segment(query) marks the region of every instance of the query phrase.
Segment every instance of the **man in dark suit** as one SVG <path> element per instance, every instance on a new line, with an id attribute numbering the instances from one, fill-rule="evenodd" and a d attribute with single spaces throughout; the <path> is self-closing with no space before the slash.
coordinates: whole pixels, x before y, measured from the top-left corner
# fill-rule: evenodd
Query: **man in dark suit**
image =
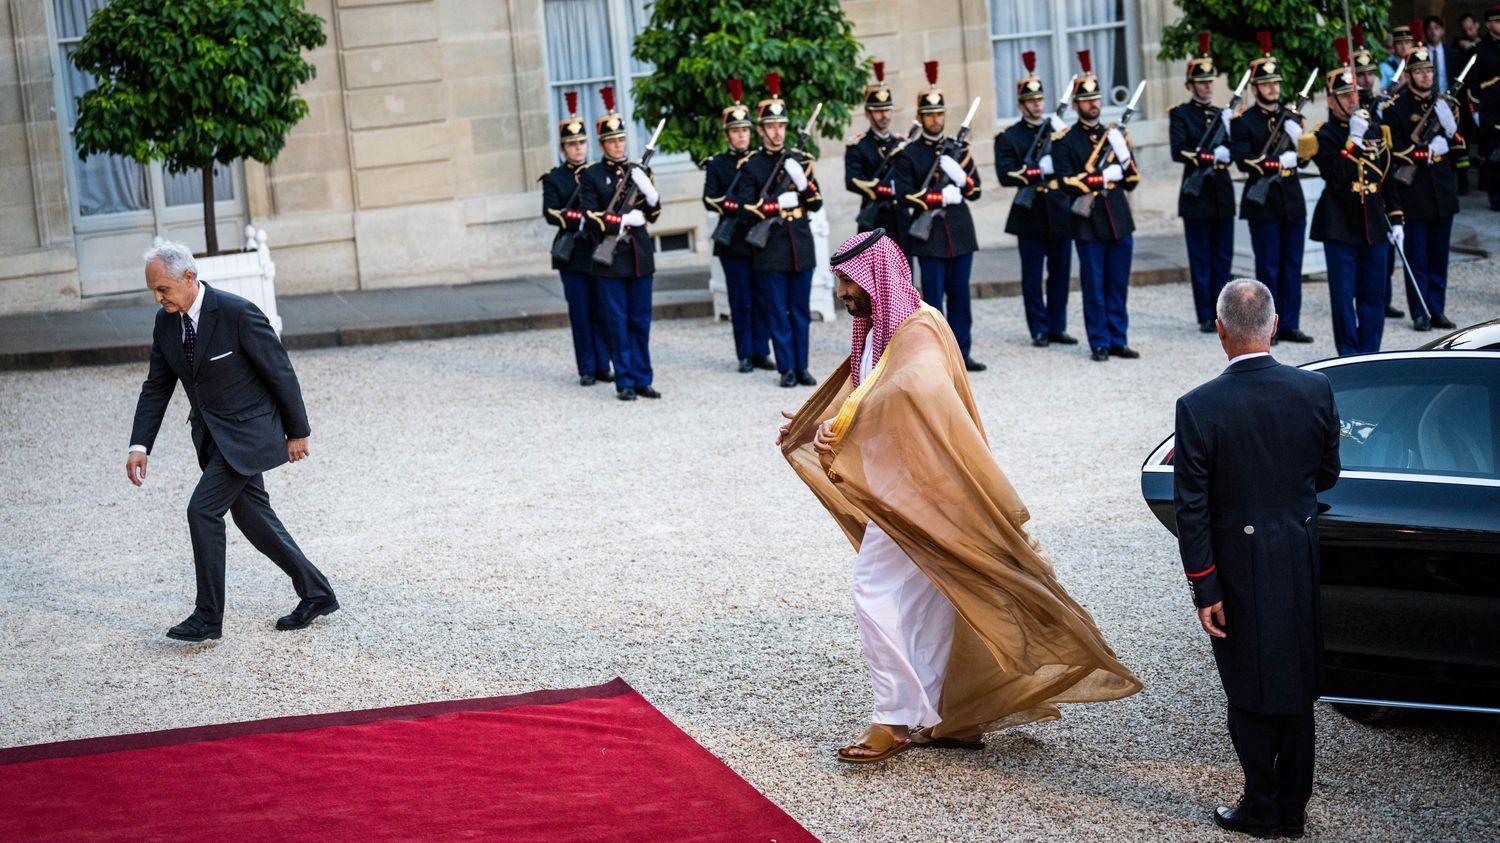
<path id="1" fill-rule="evenodd" d="M 1228 703 L 1228 730 L 1244 771 L 1244 794 L 1235 808 L 1217 807 L 1214 821 L 1223 828 L 1262 837 L 1301 837 L 1314 778 L 1314 705 L 1321 684 L 1322 644 L 1319 610 L 1318 493 L 1335 485 L 1339 474 L 1339 417 L 1327 377 L 1278 363 L 1268 353 L 1278 325 L 1270 290 L 1258 281 L 1240 280 L 1227 284 L 1218 298 L 1216 328 L 1230 364 L 1222 375 L 1182 396 L 1176 404 L 1175 510 L 1181 556 L 1202 627 L 1209 635 Z"/>
<path id="2" fill-rule="evenodd" d="M 229 512 L 245 537 L 290 576 L 300 601 L 291 613 L 276 621 L 278 630 L 301 629 L 317 617 L 337 611 L 339 604 L 326 578 L 303 554 L 273 511 L 262 477 L 263 472 L 307 457 L 310 429 L 299 385 L 286 352 L 264 314 L 251 302 L 200 283 L 191 252 L 181 244 L 165 243 L 146 253 L 146 283 L 163 310 L 156 317 L 148 374 L 137 404 L 126 471 L 130 481 L 139 487 L 145 479 L 149 454 L 178 381 L 189 397 L 192 437 L 203 474 L 188 504 L 188 518 L 196 571 L 197 593 L 195 612 L 166 633 L 172 639 L 195 642 L 220 638 L 225 598 L 225 511 Z"/>

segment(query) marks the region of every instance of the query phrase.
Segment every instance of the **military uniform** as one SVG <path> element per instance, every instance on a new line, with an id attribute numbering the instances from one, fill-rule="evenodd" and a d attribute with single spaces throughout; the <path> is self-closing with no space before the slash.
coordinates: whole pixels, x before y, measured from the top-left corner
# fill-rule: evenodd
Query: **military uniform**
<path id="1" fill-rule="evenodd" d="M 752 155 L 748 146 L 743 150 L 729 149 L 714 156 L 706 162 L 703 202 L 709 211 L 719 215 L 722 224 L 729 224 L 732 238 L 728 244 L 714 241 L 713 252 L 723 268 L 739 371 L 746 374 L 757 367 L 772 368 L 768 360 L 770 337 L 768 309 L 763 292 L 753 282 L 751 261 L 754 252 L 745 239 L 748 228 L 738 202 L 732 197 L 742 179 L 741 167 Z M 750 128 L 749 108 L 741 103 L 743 90 L 741 80 L 733 79 L 728 82 L 735 103 L 722 111 L 722 123 L 725 131 L 739 127 Z"/>
<path id="2" fill-rule="evenodd" d="M 752 229 L 766 219 L 773 223 L 765 247 L 753 248 L 752 264 L 755 284 L 765 290 L 772 348 L 783 387 L 817 383 L 808 370 L 811 278 L 816 265 L 815 246 L 808 215 L 822 207 L 823 200 L 813 172 L 812 160 L 801 151 L 791 150 L 786 160 L 798 162 L 806 180 L 806 187 L 799 189 L 782 162 L 782 149 L 773 150 L 762 146 L 741 165 L 742 175 L 733 196 Z M 772 72 L 765 80 L 771 95 L 757 105 L 759 124 L 788 123 L 787 104 L 779 97 L 780 76 Z"/>
<path id="3" fill-rule="evenodd" d="M 981 198 L 980 178 L 967 143 L 954 144 L 947 137 L 930 137 L 924 132 L 903 150 L 895 164 L 895 189 L 903 204 L 913 212 L 913 225 L 921 215 L 933 214 L 929 236 L 922 241 L 911 235 L 910 252 L 919 261 L 923 298 L 930 305 L 944 313 L 970 371 L 983 370 L 983 366 L 970 358 L 972 324 L 970 278 L 973 254 L 978 248 L 972 217 L 966 203 Z M 946 111 L 943 93 L 936 86 L 938 63 L 930 60 L 925 65 L 930 90 L 918 96 L 918 115 Z M 962 184 L 945 171 L 939 159 L 946 156 L 962 170 Z"/>
<path id="4" fill-rule="evenodd" d="M 1477 161 L 1481 188 L 1487 192 L 1491 209 L 1500 211 L 1500 40 L 1486 32 L 1472 50 L 1476 60 L 1465 94 L 1468 101 L 1477 136 Z M 1486 21 L 1500 20 L 1500 5 L 1493 5 L 1486 10 Z"/>
<path id="5" fill-rule="evenodd" d="M 1022 271 L 1022 292 L 1028 331 L 1035 346 L 1045 346 L 1054 341 L 1066 344 L 1077 343 L 1066 331 L 1067 306 L 1072 249 L 1067 195 L 1059 190 L 1051 150 L 1054 133 L 1051 116 L 1045 115 L 1037 124 L 1023 118 L 994 137 L 994 155 L 999 184 L 1024 190 L 1031 187 L 1032 205 L 1028 208 L 1013 202 L 1004 231 L 1017 237 Z M 1021 55 L 1028 74 L 1017 82 L 1017 102 L 1045 99 L 1042 82 L 1035 74 L 1035 54 L 1029 50 Z M 1028 158 L 1035 147 L 1035 161 Z"/>
<path id="6" fill-rule="evenodd" d="M 1288 120 L 1298 124 L 1301 118 L 1294 109 L 1280 105 L 1268 108 L 1257 99 L 1256 104 L 1231 121 L 1231 156 L 1237 167 L 1248 175 L 1239 215 L 1248 222 L 1257 278 L 1272 291 L 1279 320 L 1278 338 L 1302 342 L 1313 340 L 1300 330 L 1302 271 L 1306 232 L 1305 198 L 1297 175 L 1296 138 L 1282 129 L 1283 143 L 1277 148 L 1267 150 L 1268 139 Z M 1270 53 L 1270 33 L 1261 32 L 1263 57 L 1252 62 L 1251 84 L 1280 81 L 1278 60 Z M 1264 202 L 1258 204 L 1249 199 L 1258 182 L 1270 181 Z M 1282 166 L 1284 158 L 1290 166 Z"/>
<path id="7" fill-rule="evenodd" d="M 1340 355 L 1378 352 L 1384 325 L 1385 282 L 1383 277 L 1389 241 L 1387 220 L 1398 227 L 1403 219 L 1396 190 L 1383 189 L 1392 168 L 1388 129 L 1361 112 L 1354 117 L 1368 125 L 1364 132 L 1351 139 L 1351 119 L 1342 117 L 1337 105 L 1330 104 L 1330 120 L 1301 136 L 1299 155 L 1314 162 L 1326 184 L 1314 211 L 1311 239 L 1323 243 L 1327 260 L 1335 346 Z M 1328 75 L 1330 98 L 1342 91 L 1355 90 L 1346 68 Z"/>
<path id="8" fill-rule="evenodd" d="M 1107 140 L 1108 129 L 1099 122 L 1087 126 L 1081 119 L 1053 142 L 1053 158 L 1060 187 L 1071 201 L 1086 195 L 1095 196 L 1087 218 L 1071 212 L 1071 233 L 1078 254 L 1085 326 L 1093 359 L 1102 362 L 1111 356 L 1138 357 L 1127 345 L 1128 323 L 1127 302 L 1133 252 L 1134 221 L 1125 192 L 1134 190 L 1140 179 L 1133 155 L 1122 165 L 1114 161 L 1113 147 Z M 1073 102 L 1101 99 L 1099 83 L 1091 71 L 1087 50 L 1079 53 L 1084 70 L 1075 83 Z M 1120 166 L 1120 180 L 1106 181 L 1105 170 Z"/>
<path id="9" fill-rule="evenodd" d="M 861 232 L 880 228 L 899 245 L 903 252 L 909 254 L 908 232 L 911 216 L 910 211 L 900 203 L 895 191 L 893 171 L 895 162 L 889 158 L 903 147 L 902 139 L 893 134 L 878 135 L 872 127 L 861 134 L 845 148 L 845 189 L 861 197 L 857 230 Z M 890 89 L 884 84 L 884 63 L 876 60 L 874 67 L 876 83 L 865 88 L 865 110 L 870 111 L 889 111 L 894 108 Z M 872 215 L 866 210 L 872 205 L 878 206 Z"/>
<path id="10" fill-rule="evenodd" d="M 1214 332 L 1218 294 L 1230 280 L 1234 246 L 1235 199 L 1229 169 L 1228 133 L 1223 128 L 1223 111 L 1206 102 L 1191 99 L 1169 110 L 1169 140 L 1172 159 L 1183 165 L 1182 182 L 1184 186 L 1198 171 L 1207 170 L 1196 197 L 1179 186 L 1178 215 L 1183 221 L 1196 321 L 1203 332 Z M 1189 61 L 1187 83 L 1214 81 L 1218 74 L 1209 55 L 1208 33 L 1200 33 L 1200 56 Z M 1200 148 L 1206 132 L 1212 141 Z"/>
<path id="11" fill-rule="evenodd" d="M 598 286 L 593 276 L 592 246 L 584 231 L 585 215 L 581 208 L 578 178 L 586 163 L 574 164 L 566 161 L 539 178 L 543 189 L 543 218 L 558 229 L 553 242 L 552 268 L 559 271 L 567 303 L 578 374 L 582 385 L 593 385 L 597 380 L 611 381 L 610 358 Z M 585 125 L 577 116 L 577 93 L 568 91 L 566 95 L 570 116 L 559 124 L 559 144 L 587 140 Z M 568 250 L 567 256 L 559 256 L 559 250 Z"/>
<path id="12" fill-rule="evenodd" d="M 626 159 L 614 160 L 607 157 L 580 172 L 580 204 L 588 221 L 587 228 L 596 244 L 620 234 L 608 265 L 595 261 L 593 271 L 598 281 L 611 358 L 615 362 L 617 395 L 623 400 L 634 400 L 637 396 L 660 397 L 654 388 L 649 348 L 649 334 L 652 315 L 652 288 L 654 272 L 654 245 L 644 225 L 628 225 L 626 217 L 638 210 L 645 223 L 654 223 L 660 215 L 660 200 L 652 204 L 637 190 L 631 208 L 611 207 L 616 192 L 630 189 L 631 171 L 639 166 Z M 598 119 L 596 129 L 600 142 L 626 134 L 624 117 L 614 112 L 613 88 L 602 88 L 607 113 Z M 651 171 L 642 169 L 649 180 Z"/>

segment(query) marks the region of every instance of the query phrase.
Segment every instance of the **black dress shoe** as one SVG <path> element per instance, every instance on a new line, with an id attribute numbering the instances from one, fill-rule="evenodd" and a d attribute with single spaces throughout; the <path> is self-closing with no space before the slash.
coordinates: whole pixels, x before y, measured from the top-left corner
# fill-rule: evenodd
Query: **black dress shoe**
<path id="1" fill-rule="evenodd" d="M 797 376 L 795 372 L 790 371 L 781 373 L 779 383 L 782 388 L 790 388 L 797 385 Z"/>
<path id="2" fill-rule="evenodd" d="M 331 597 L 324 600 L 301 600 L 291 613 L 278 619 L 276 623 L 276 629 L 282 631 L 296 630 L 306 627 L 317 617 L 333 613 L 340 608 L 339 604 L 336 598 Z"/>
<path id="3" fill-rule="evenodd" d="M 631 388 L 617 389 L 617 399 L 623 401 L 635 401 L 637 398 L 637 394 L 635 390 Z"/>
<path id="4" fill-rule="evenodd" d="M 1141 356 L 1138 352 L 1128 346 L 1122 346 L 1111 347 L 1108 352 L 1111 356 L 1119 357 L 1123 359 L 1137 359 Z"/>
<path id="5" fill-rule="evenodd" d="M 795 373 L 797 384 L 803 386 L 815 386 L 819 382 L 806 370 L 800 370 Z"/>
<path id="6" fill-rule="evenodd" d="M 1289 342 L 1300 343 L 1312 343 L 1315 339 L 1298 329 L 1279 331 L 1277 335 L 1278 338 Z"/>
<path id="7" fill-rule="evenodd" d="M 740 373 L 751 373 L 754 369 L 754 364 L 750 358 L 740 358 L 737 371 Z"/>
<path id="8" fill-rule="evenodd" d="M 1209 334 L 1216 333 L 1216 328 L 1214 320 L 1207 320 L 1199 323 L 1199 329 L 1201 333 Z"/>
<path id="9" fill-rule="evenodd" d="M 777 370 L 775 365 L 768 356 L 761 355 L 750 358 L 754 368 L 759 370 L 772 371 Z"/>
<path id="10" fill-rule="evenodd" d="M 1426 317 L 1416 317 L 1413 321 L 1413 327 L 1415 331 L 1424 332 L 1431 330 L 1432 326 L 1430 320 Z"/>
<path id="11" fill-rule="evenodd" d="M 1099 348 L 1097 349 L 1093 349 L 1091 353 L 1091 360 L 1095 362 L 1107 362 L 1110 357 L 1109 349 Z"/>
<path id="12" fill-rule="evenodd" d="M 222 624 L 210 624 L 194 614 L 181 623 L 171 628 L 166 634 L 171 639 L 196 643 L 209 640 L 222 638 Z"/>
<path id="13" fill-rule="evenodd" d="M 1063 345 L 1078 345 L 1078 340 L 1065 332 L 1058 332 L 1047 335 L 1051 342 Z"/>
<path id="14" fill-rule="evenodd" d="M 1393 306 L 1387 306 L 1385 309 L 1385 316 L 1388 318 L 1405 318 L 1405 312 Z"/>
<path id="15" fill-rule="evenodd" d="M 1434 314 L 1430 320 L 1431 325 L 1436 328 L 1451 330 L 1456 329 L 1457 325 L 1441 314 Z"/>
<path id="16" fill-rule="evenodd" d="M 1245 834 L 1262 839 L 1275 839 L 1281 832 L 1281 825 L 1273 821 L 1267 821 L 1250 816 L 1245 810 L 1242 802 L 1234 808 L 1222 806 L 1216 808 L 1214 816 L 1215 824 L 1227 830 Z"/>
<path id="17" fill-rule="evenodd" d="M 982 372 L 987 370 L 987 365 L 975 360 L 971 358 L 964 358 L 965 369 L 969 372 Z"/>
<path id="18" fill-rule="evenodd" d="M 1293 839 L 1302 839 L 1305 835 L 1305 814 L 1303 818 L 1300 822 L 1289 822 L 1283 821 L 1280 828 L 1280 836 L 1284 838 Z"/>
<path id="19" fill-rule="evenodd" d="M 585 374 L 580 376 L 579 380 L 580 386 L 589 387 L 596 384 L 597 376 L 593 374 Z"/>
<path id="20" fill-rule="evenodd" d="M 660 399 L 662 394 L 649 385 L 636 387 L 635 392 L 641 397 L 649 399 Z"/>
<path id="21" fill-rule="evenodd" d="M 595 379 L 599 382 L 608 383 L 613 383 L 615 379 L 614 375 L 609 370 L 605 370 L 601 371 L 596 371 L 594 374 Z"/>
<path id="22" fill-rule="evenodd" d="M 1032 346 L 1040 348 L 1044 348 L 1050 346 L 1050 341 L 1046 334 L 1038 334 L 1032 337 Z"/>

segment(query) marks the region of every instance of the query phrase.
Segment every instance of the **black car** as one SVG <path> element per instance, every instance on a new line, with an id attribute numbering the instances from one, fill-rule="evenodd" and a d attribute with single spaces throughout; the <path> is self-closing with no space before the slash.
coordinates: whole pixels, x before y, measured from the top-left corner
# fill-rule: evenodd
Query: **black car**
<path id="1" fill-rule="evenodd" d="M 1352 356 L 1306 364 L 1303 368 L 1322 372 L 1331 380 L 1340 416 L 1342 473 L 1336 486 L 1319 496 L 1322 573 L 1321 593 L 1327 672 L 1324 699 L 1355 719 L 1376 721 L 1403 707 L 1500 713 L 1500 451 L 1500 320 L 1461 330 L 1417 350 Z M 1174 535 L 1173 474 L 1174 437 L 1168 437 L 1142 465 L 1142 492 L 1152 511 Z"/>

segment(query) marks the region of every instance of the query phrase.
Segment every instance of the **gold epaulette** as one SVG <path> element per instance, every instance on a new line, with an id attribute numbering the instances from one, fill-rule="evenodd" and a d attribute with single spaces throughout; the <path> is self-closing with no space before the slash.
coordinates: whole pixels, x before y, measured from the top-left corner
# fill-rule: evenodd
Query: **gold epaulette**
<path id="1" fill-rule="evenodd" d="M 1061 130 L 1053 133 L 1051 140 L 1055 142 L 1066 136 L 1073 126 L 1067 125 Z"/>
<path id="2" fill-rule="evenodd" d="M 1298 138 L 1298 157 L 1302 160 L 1310 160 L 1316 156 L 1319 148 L 1317 134 L 1324 124 L 1320 123 L 1305 132 Z"/>

